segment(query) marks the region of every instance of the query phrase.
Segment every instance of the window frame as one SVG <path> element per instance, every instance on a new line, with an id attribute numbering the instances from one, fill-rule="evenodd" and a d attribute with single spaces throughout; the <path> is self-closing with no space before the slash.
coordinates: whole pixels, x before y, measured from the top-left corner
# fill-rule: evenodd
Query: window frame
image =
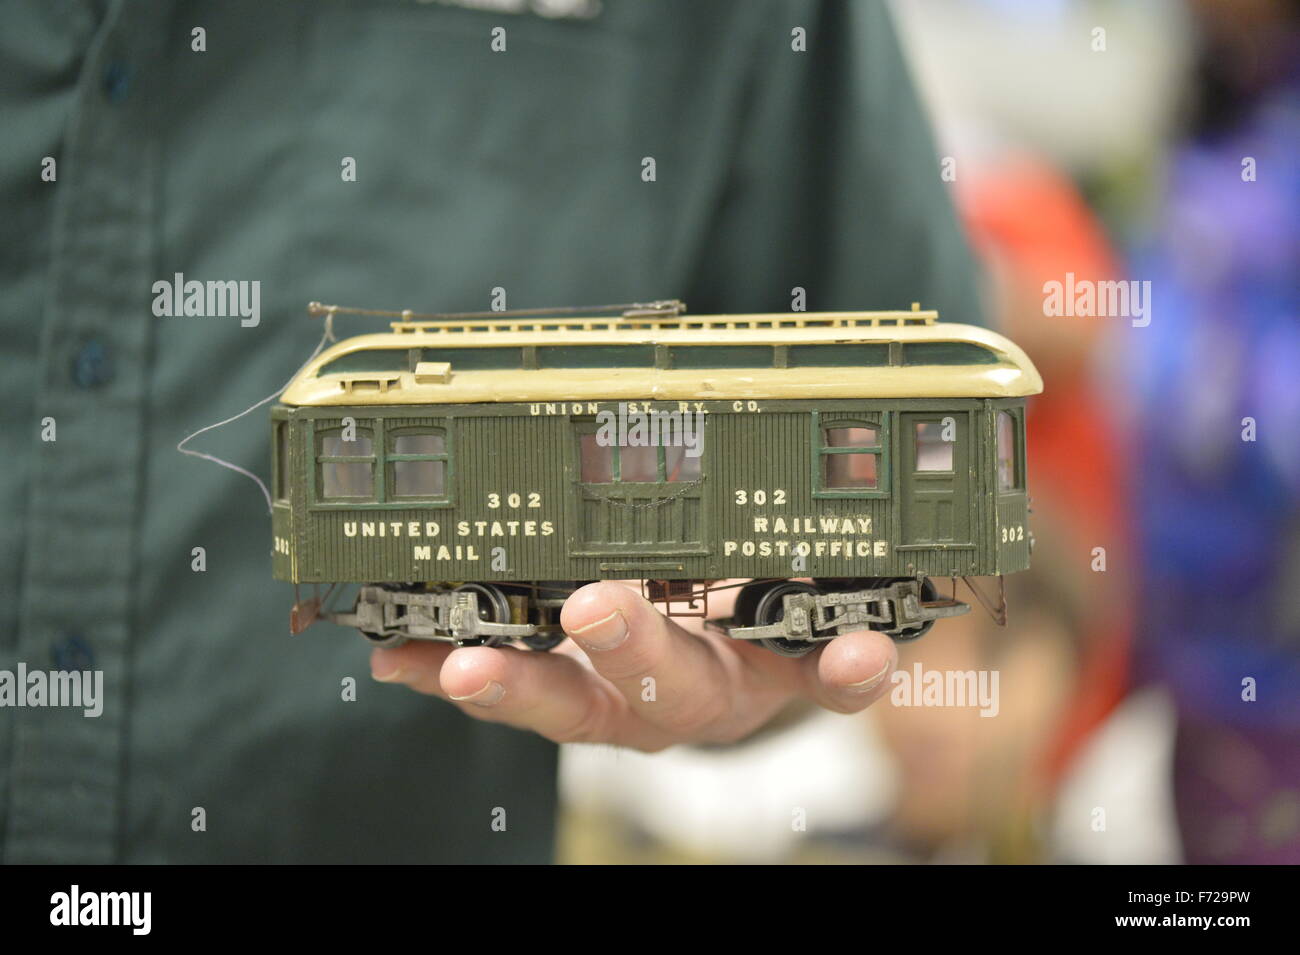
<path id="1" fill-rule="evenodd" d="M 364 503 L 382 499 L 382 488 L 378 474 L 378 444 L 373 419 L 358 419 L 355 426 L 357 437 L 365 435 L 370 439 L 371 454 L 339 455 L 328 455 L 323 452 L 324 440 L 345 429 L 341 423 L 324 429 L 313 429 L 313 469 L 315 476 L 314 497 L 319 503 L 340 504 Z M 345 497 L 326 497 L 324 493 L 324 466 L 328 464 L 355 464 L 369 464 L 371 479 L 371 493 L 365 496 Z M 373 423 L 363 426 L 363 420 Z"/>
<path id="2" fill-rule="evenodd" d="M 272 498 L 274 504 L 286 505 L 290 503 L 289 464 L 290 447 L 292 435 L 289 429 L 289 419 L 277 417 L 274 421 L 273 437 Z"/>
<path id="3" fill-rule="evenodd" d="M 576 483 L 584 487 L 597 488 L 605 487 L 660 486 L 672 488 L 702 482 L 704 474 L 703 453 L 698 458 L 700 465 L 700 476 L 689 480 L 669 481 L 666 476 L 667 472 L 666 451 L 669 446 L 661 444 L 650 446 L 656 449 L 656 479 L 652 481 L 624 481 L 621 476 L 621 446 L 616 444 L 607 446 L 611 449 L 611 482 L 589 482 L 582 478 L 582 437 L 596 434 L 600 427 L 593 418 L 573 418 L 571 422 L 573 441 L 576 450 L 575 465 Z"/>
<path id="4" fill-rule="evenodd" d="M 891 433 L 889 412 L 883 411 L 874 413 L 850 412 L 829 412 L 811 411 L 812 434 L 811 441 L 812 497 L 817 498 L 885 499 L 890 497 L 891 478 L 890 459 Z M 828 454 L 871 453 L 877 457 L 877 486 L 873 488 L 848 487 L 844 488 L 826 487 L 824 476 L 824 459 Z M 861 427 L 873 429 L 877 434 L 877 445 L 834 447 L 826 444 L 825 430 L 843 427 Z"/>
<path id="5" fill-rule="evenodd" d="M 450 442 L 447 428 L 443 426 L 401 424 L 393 428 L 384 428 L 384 456 L 385 482 L 384 487 L 386 503 L 443 503 L 449 499 L 451 484 L 451 465 Z M 396 464 L 403 462 L 443 462 L 443 493 L 439 495 L 397 495 Z M 409 435 L 436 435 L 442 437 L 443 451 L 426 453 L 398 453 L 390 448 L 395 447 L 397 438 Z"/>
<path id="6" fill-rule="evenodd" d="M 342 416 L 335 418 L 311 419 L 308 445 L 312 454 L 310 505 L 311 510 L 398 510 L 415 508 L 448 508 L 454 506 L 454 455 L 451 418 L 414 418 L 386 419 L 378 415 L 370 417 L 354 416 L 358 433 L 367 432 L 371 435 L 373 453 L 369 455 L 323 455 L 322 448 L 325 437 L 342 429 Z M 444 462 L 444 493 L 439 496 L 398 497 L 390 491 L 396 486 L 392 464 L 406 461 L 439 460 Z M 323 463 L 364 463 L 373 465 L 372 493 L 367 497 L 343 498 L 323 497 Z M 390 451 L 390 442 L 394 443 L 397 436 L 411 433 L 442 433 L 444 452 L 425 454 L 400 454 Z"/>
<path id="7" fill-rule="evenodd" d="M 938 425 L 942 429 L 942 422 L 948 415 L 941 412 L 937 412 L 941 417 L 937 420 L 927 420 L 913 421 L 913 430 L 908 441 L 912 454 L 910 461 L 905 461 L 905 465 L 908 469 L 907 473 L 917 475 L 957 476 L 956 465 L 957 440 L 943 441 L 941 429 L 939 443 L 947 448 L 949 459 L 949 466 L 945 468 L 921 468 L 922 447 L 919 429 L 926 425 Z M 955 413 L 951 417 L 956 418 Z"/>
<path id="8" fill-rule="evenodd" d="M 1023 408 L 1011 407 L 995 408 L 993 436 L 994 460 L 994 489 L 999 496 L 1008 496 L 1025 493 L 1027 486 L 1025 470 L 1025 443 Z M 1007 415 L 1011 422 L 1012 450 L 1012 461 L 1014 469 L 1014 479 L 1011 486 L 1005 489 L 1001 486 L 1000 469 L 999 423 L 1003 414 Z"/>

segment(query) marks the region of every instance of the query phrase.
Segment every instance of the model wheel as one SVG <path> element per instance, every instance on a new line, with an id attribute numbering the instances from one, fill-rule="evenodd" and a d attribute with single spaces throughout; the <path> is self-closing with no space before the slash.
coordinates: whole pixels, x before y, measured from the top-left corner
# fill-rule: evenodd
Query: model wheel
<path id="1" fill-rule="evenodd" d="M 493 584 L 471 583 L 456 588 L 457 593 L 473 593 L 477 595 L 477 610 L 479 619 L 484 622 L 503 623 L 510 623 L 510 607 L 505 592 Z M 459 646 L 497 646 L 507 642 L 508 638 L 496 635 L 475 637 L 458 641 Z"/>
<path id="2" fill-rule="evenodd" d="M 765 583 L 750 583 L 741 587 L 735 601 L 732 616 L 735 625 L 747 627 L 755 625 L 757 607 L 765 592 L 770 588 L 771 584 Z"/>
<path id="3" fill-rule="evenodd" d="M 936 621 L 931 619 L 925 621 L 918 626 L 904 629 L 897 633 L 889 634 L 893 640 L 900 642 L 908 642 L 919 638 L 929 632 Z M 928 577 L 922 580 L 920 598 L 922 602 L 931 602 L 938 598 L 937 589 Z"/>
<path id="4" fill-rule="evenodd" d="M 404 634 L 393 634 L 387 635 L 358 628 L 358 631 L 372 647 L 383 648 L 393 648 L 405 644 L 409 638 Z M 378 586 L 387 591 L 398 591 L 415 590 L 415 584 L 380 583 Z"/>
<path id="5" fill-rule="evenodd" d="M 784 597 L 791 594 L 803 593 L 814 594 L 819 593 L 818 589 L 808 584 L 794 581 L 788 581 L 770 586 L 758 600 L 754 610 L 754 626 L 763 626 L 778 623 L 785 618 Z M 759 641 L 764 647 L 781 656 L 793 658 L 802 657 L 816 649 L 817 643 L 809 641 L 780 638 L 767 638 Z"/>
<path id="6" fill-rule="evenodd" d="M 408 637 L 400 634 L 389 635 L 387 636 L 372 632 L 358 629 L 358 631 L 373 647 L 389 649 L 400 646 L 408 642 Z"/>
<path id="7" fill-rule="evenodd" d="M 539 633 L 522 638 L 522 642 L 531 650 L 545 652 L 554 648 L 564 641 L 566 635 L 561 631 L 557 633 Z"/>

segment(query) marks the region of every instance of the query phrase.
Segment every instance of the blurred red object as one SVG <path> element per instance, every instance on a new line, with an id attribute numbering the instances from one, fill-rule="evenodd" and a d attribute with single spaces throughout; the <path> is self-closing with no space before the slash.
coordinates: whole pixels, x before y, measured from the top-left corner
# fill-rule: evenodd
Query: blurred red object
<path id="1" fill-rule="evenodd" d="M 1052 746 L 1042 757 L 1046 780 L 1054 785 L 1084 742 L 1123 697 L 1127 689 L 1133 625 L 1129 522 L 1124 491 L 1126 439 L 1092 373 L 1093 355 L 1110 319 L 1045 316 L 1043 284 L 1073 273 L 1076 279 L 1100 280 L 1120 277 L 1121 266 L 1103 227 L 1072 181 L 1049 163 L 1024 153 L 964 171 L 954 197 L 972 243 L 993 278 L 992 321 L 1025 348 L 1042 372 L 1047 388 L 1031 403 L 1027 422 L 1036 509 L 1049 512 L 1065 529 L 1078 555 L 1077 571 L 1087 591 L 1082 597 L 1089 611 L 1079 625 L 1080 665 L 1074 698 Z M 1091 573 L 1093 547 L 1106 548 L 1107 573 Z"/>

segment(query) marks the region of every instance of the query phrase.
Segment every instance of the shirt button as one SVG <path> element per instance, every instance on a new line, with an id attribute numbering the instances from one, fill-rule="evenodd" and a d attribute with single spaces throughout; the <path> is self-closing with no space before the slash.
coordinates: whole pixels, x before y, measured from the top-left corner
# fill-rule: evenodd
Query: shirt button
<path id="1" fill-rule="evenodd" d="M 88 670 L 93 667 L 94 653 L 85 638 L 79 634 L 71 633 L 65 635 L 51 647 L 51 659 L 55 670 L 66 671 Z"/>
<path id="2" fill-rule="evenodd" d="M 108 101 L 112 103 L 121 103 L 129 94 L 131 83 L 131 70 L 127 64 L 116 60 L 106 66 L 102 78 L 103 92 Z"/>
<path id="3" fill-rule="evenodd" d="M 93 339 L 84 343 L 74 358 L 72 365 L 72 379 L 79 388 L 88 389 L 100 387 L 113 379 L 113 370 L 111 354 L 107 346 L 101 341 Z"/>

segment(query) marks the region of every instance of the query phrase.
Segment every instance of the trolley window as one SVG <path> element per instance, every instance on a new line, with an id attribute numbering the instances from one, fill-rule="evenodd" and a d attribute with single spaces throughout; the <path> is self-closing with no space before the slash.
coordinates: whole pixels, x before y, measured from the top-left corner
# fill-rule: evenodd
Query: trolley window
<path id="1" fill-rule="evenodd" d="M 318 455 L 317 460 L 320 496 L 324 500 L 371 499 L 374 495 L 375 454 L 372 428 L 359 425 L 349 427 L 336 427 L 317 432 Z"/>
<path id="2" fill-rule="evenodd" d="M 655 359 L 655 349 L 653 345 L 564 345 L 560 346 L 544 346 L 536 349 L 538 368 L 567 368 L 571 369 L 592 368 L 653 367 Z"/>
<path id="3" fill-rule="evenodd" d="M 1017 418 L 1008 411 L 999 411 L 997 422 L 997 474 L 999 491 L 1011 491 L 1023 489 L 1022 475 L 1019 458 Z"/>
<path id="4" fill-rule="evenodd" d="M 445 506 L 450 503 L 452 480 L 452 459 L 449 433 L 445 425 L 433 419 L 357 421 L 354 427 L 346 427 L 335 420 L 315 426 L 315 484 L 314 503 L 318 505 L 393 508 L 420 504 Z"/>
<path id="5" fill-rule="evenodd" d="M 919 343 L 903 343 L 903 365 L 959 365 L 996 364 L 999 358 L 994 352 L 982 346 L 966 342 L 923 342 Z"/>
<path id="6" fill-rule="evenodd" d="M 287 480 L 289 444 L 288 421 L 277 421 L 275 427 L 275 457 L 274 466 L 275 478 L 274 482 L 275 498 L 282 501 L 287 499 Z"/>
<path id="7" fill-rule="evenodd" d="M 788 367 L 820 367 L 885 366 L 889 364 L 889 346 L 885 344 L 868 344 L 839 343 L 835 344 L 793 345 L 788 347 Z"/>
<path id="8" fill-rule="evenodd" d="M 504 347 L 452 348 L 435 347 L 423 349 L 421 361 L 449 362 L 454 370 L 468 371 L 483 370 L 508 370 L 523 368 L 523 349 L 516 347 Z"/>
<path id="9" fill-rule="evenodd" d="M 670 352 L 672 369 L 769 368 L 774 364 L 774 352 L 772 346 L 760 345 L 707 345 L 703 346 L 673 346 Z"/>
<path id="10" fill-rule="evenodd" d="M 446 498 L 448 457 L 445 431 L 440 428 L 402 428 L 388 431 L 386 462 L 391 471 L 388 483 L 392 498 L 440 499 Z"/>
<path id="11" fill-rule="evenodd" d="M 406 349 L 366 349 L 342 355 L 331 361 L 319 370 L 318 375 L 338 373 L 396 372 L 408 370 L 409 361 Z"/>
<path id="12" fill-rule="evenodd" d="M 921 472 L 951 472 L 953 467 L 955 440 L 955 433 L 945 434 L 944 421 L 920 421 L 914 423 L 915 470 Z"/>
<path id="13" fill-rule="evenodd" d="M 614 442 L 591 421 L 575 422 L 578 431 L 580 481 L 585 484 L 636 483 L 679 483 L 697 481 L 701 475 L 701 455 L 691 453 L 692 449 L 682 443 L 662 443 L 655 445 L 634 444 L 629 441 L 619 444 Z"/>
<path id="14" fill-rule="evenodd" d="M 884 496 L 887 492 L 887 440 L 885 422 L 869 419 L 829 419 L 813 412 L 813 443 L 814 497 L 857 497 Z"/>

